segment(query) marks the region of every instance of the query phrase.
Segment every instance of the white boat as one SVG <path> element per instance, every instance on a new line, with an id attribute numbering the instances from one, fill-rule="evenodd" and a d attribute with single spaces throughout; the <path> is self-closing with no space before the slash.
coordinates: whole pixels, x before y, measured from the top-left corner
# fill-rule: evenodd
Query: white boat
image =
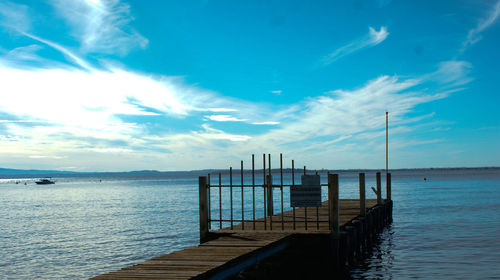
<path id="1" fill-rule="evenodd" d="M 43 184 L 55 184 L 55 181 L 50 180 L 50 176 L 49 178 L 44 178 L 37 181 L 35 181 L 35 183 L 40 185 Z"/>

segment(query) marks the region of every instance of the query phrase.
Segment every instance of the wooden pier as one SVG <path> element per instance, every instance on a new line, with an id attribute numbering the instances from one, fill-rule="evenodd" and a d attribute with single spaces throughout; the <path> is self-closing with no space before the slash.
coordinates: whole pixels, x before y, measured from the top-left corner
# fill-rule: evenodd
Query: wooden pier
<path id="1" fill-rule="evenodd" d="M 92 278 L 96 280 L 115 279 L 230 279 L 239 274 L 239 278 L 258 279 L 277 278 L 273 271 L 276 266 L 271 266 L 263 269 L 265 261 L 274 258 L 274 262 L 285 262 L 292 263 L 291 268 L 306 264 L 320 264 L 329 268 L 334 273 L 350 266 L 362 259 L 364 251 L 368 250 L 376 235 L 384 226 L 392 221 L 392 202 L 390 198 L 391 186 L 390 173 L 387 177 L 386 188 L 387 199 L 382 199 L 380 173 L 376 175 L 377 199 L 365 199 L 365 173 L 359 173 L 359 199 L 339 199 L 338 174 L 328 174 L 328 199 L 316 207 L 299 207 L 289 211 L 282 211 L 275 214 L 267 208 L 263 212 L 269 214 L 259 219 L 242 219 L 234 224 L 232 193 L 232 187 L 244 187 L 242 174 L 240 186 L 232 186 L 232 171 L 230 188 L 231 194 L 231 216 L 229 220 L 224 220 L 221 213 L 219 219 L 210 219 L 210 188 L 215 187 L 221 191 L 223 185 L 210 186 L 207 182 L 207 177 L 199 177 L 200 201 L 200 245 L 151 259 L 138 264 Z M 288 273 L 288 278 L 298 279 L 315 274 L 309 270 L 303 275 L 288 269 L 284 273 Z M 281 210 L 283 207 L 283 178 L 280 185 L 274 187 L 268 178 L 264 178 L 265 184 L 259 187 L 281 188 Z M 221 227 L 216 230 L 210 230 L 210 222 L 222 225 L 222 221 L 232 223 L 229 227 Z M 264 191 L 264 207 L 276 207 L 267 203 L 271 192 Z M 249 187 L 256 188 L 253 182 Z"/>

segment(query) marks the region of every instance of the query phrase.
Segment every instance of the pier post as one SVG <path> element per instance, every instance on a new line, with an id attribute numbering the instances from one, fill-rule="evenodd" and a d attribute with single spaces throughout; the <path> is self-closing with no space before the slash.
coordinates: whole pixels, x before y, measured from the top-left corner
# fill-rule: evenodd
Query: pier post
<path id="1" fill-rule="evenodd" d="M 359 187 L 360 205 L 360 216 L 362 216 L 362 217 L 366 216 L 366 205 L 365 182 L 365 173 L 359 173 Z"/>
<path id="2" fill-rule="evenodd" d="M 386 178 L 386 192 L 387 200 L 389 201 L 393 200 L 391 198 L 391 173 L 387 173 Z"/>
<path id="3" fill-rule="evenodd" d="M 338 174 L 328 174 L 328 188 L 329 210 L 329 226 L 331 238 L 332 252 L 333 259 L 335 267 L 339 265 L 339 237 L 340 239 L 339 230 L 339 193 Z"/>
<path id="4" fill-rule="evenodd" d="M 376 180 L 377 198 L 377 205 L 381 205 L 382 203 L 381 185 L 381 174 L 382 173 L 378 172 L 376 174 Z"/>
<path id="5" fill-rule="evenodd" d="M 209 208 L 208 210 L 207 188 L 207 177 L 203 176 L 199 176 L 199 206 L 200 228 L 200 243 L 206 242 L 207 240 L 209 231 L 208 224 L 209 221 L 208 216 Z"/>
<path id="6" fill-rule="evenodd" d="M 354 248 L 355 254 L 357 260 L 361 260 L 362 250 L 363 250 L 362 245 L 362 227 L 361 223 L 358 219 L 354 219 L 351 223 L 356 233 L 355 238 Z"/>

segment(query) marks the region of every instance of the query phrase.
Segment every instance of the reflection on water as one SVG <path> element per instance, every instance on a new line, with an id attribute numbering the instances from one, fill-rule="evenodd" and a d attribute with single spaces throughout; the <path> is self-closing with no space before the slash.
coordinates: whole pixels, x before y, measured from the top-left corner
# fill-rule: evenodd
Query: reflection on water
<path id="1" fill-rule="evenodd" d="M 391 271 L 393 266 L 392 264 L 393 260 L 392 248 L 393 244 L 392 239 L 394 233 L 390 224 L 384 228 L 382 232 L 377 235 L 372 247 L 365 254 L 363 260 L 350 270 L 349 275 L 349 279 L 392 279 Z"/>

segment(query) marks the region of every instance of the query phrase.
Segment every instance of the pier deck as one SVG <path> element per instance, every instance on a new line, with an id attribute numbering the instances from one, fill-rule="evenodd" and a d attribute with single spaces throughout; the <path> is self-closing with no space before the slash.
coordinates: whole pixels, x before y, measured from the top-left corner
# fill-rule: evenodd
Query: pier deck
<path id="1" fill-rule="evenodd" d="M 245 222 L 245 230 L 241 230 L 242 224 L 234 225 L 233 230 L 225 228 L 211 232 L 212 240 L 199 245 L 154 258 L 126 268 L 94 277 L 93 280 L 116 279 L 193 279 L 222 278 L 232 275 L 254 263 L 267 257 L 285 248 L 291 236 L 299 234 L 329 234 L 328 213 L 328 203 L 326 200 L 319 209 L 319 229 L 317 224 L 316 208 L 308 208 L 307 231 L 305 227 L 305 208 L 296 209 L 295 213 L 296 221 L 294 231 L 293 214 L 291 210 L 283 213 L 284 219 L 284 231 L 282 227 L 281 213 L 275 214 L 272 218 L 272 230 L 268 216 L 266 230 L 264 230 L 264 223 L 262 218 L 256 225 L 257 229 L 253 230 L 253 222 Z M 360 203 L 358 199 L 339 199 L 339 225 L 343 226 L 359 216 L 360 210 Z M 366 199 L 366 206 L 367 210 L 376 206 L 376 199 Z"/>

